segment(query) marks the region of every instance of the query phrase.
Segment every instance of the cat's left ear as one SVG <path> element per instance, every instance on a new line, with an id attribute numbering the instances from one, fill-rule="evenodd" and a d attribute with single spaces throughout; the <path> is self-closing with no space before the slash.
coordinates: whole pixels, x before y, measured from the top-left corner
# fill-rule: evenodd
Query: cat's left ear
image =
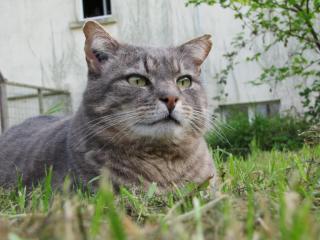
<path id="1" fill-rule="evenodd" d="M 191 60 L 198 68 L 202 64 L 207 57 L 212 47 L 211 35 L 206 34 L 200 37 L 194 39 L 185 43 L 178 47 L 179 53 L 180 51 L 181 58 L 187 58 Z"/>
<path id="2" fill-rule="evenodd" d="M 90 71 L 97 74 L 100 73 L 102 64 L 107 61 L 115 54 L 118 49 L 120 45 L 117 41 L 108 34 L 100 24 L 95 21 L 87 21 L 83 27 L 83 31 L 86 38 L 84 51 L 85 50 L 87 64 Z"/>

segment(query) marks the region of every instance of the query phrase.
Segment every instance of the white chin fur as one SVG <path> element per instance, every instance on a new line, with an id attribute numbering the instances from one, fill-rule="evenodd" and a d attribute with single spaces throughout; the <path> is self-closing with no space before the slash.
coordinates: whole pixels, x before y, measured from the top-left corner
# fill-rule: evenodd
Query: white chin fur
<path id="1" fill-rule="evenodd" d="M 183 137 L 183 127 L 172 122 L 166 123 L 160 123 L 162 122 L 152 125 L 138 125 L 134 126 L 131 130 L 135 136 L 140 137 L 146 137 L 156 139 L 168 138 L 169 139 L 179 139 Z"/>

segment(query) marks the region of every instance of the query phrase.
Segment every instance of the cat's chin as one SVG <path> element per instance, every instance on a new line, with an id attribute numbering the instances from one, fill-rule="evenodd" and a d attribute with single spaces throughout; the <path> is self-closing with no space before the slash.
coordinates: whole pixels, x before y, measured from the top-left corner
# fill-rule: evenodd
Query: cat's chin
<path id="1" fill-rule="evenodd" d="M 183 127 L 179 122 L 173 121 L 161 121 L 151 124 L 142 124 L 136 125 L 131 129 L 134 135 L 138 137 L 146 137 L 156 139 L 181 139 L 183 136 L 184 131 Z"/>

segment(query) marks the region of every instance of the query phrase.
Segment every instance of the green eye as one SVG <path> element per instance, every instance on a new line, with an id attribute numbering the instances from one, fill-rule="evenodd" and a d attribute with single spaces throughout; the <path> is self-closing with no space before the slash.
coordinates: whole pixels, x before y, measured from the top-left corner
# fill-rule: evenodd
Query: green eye
<path id="1" fill-rule="evenodd" d="M 182 77 L 178 79 L 176 83 L 178 87 L 182 90 L 186 89 L 190 87 L 191 87 L 192 83 L 191 79 L 189 78 L 191 77 L 184 76 L 186 77 Z"/>
<path id="2" fill-rule="evenodd" d="M 128 78 L 128 81 L 131 85 L 139 87 L 143 87 L 147 85 L 148 85 L 148 80 L 142 77 L 136 76 L 132 76 Z"/>

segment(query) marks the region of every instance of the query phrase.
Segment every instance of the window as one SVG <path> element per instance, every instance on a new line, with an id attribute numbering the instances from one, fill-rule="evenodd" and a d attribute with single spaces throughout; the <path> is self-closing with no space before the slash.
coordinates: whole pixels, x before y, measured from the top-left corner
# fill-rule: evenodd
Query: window
<path id="1" fill-rule="evenodd" d="M 97 18 L 109 16 L 111 15 L 111 0 L 82 0 L 83 14 L 83 18 Z"/>
<path id="2" fill-rule="evenodd" d="M 265 117 L 271 117 L 276 116 L 279 114 L 280 108 L 280 100 L 276 100 L 272 101 L 260 102 L 234 104 L 220 105 L 219 109 L 223 120 L 226 121 L 231 118 L 239 114 L 244 114 L 248 117 L 249 121 L 253 120 L 257 115 Z"/>
<path id="3" fill-rule="evenodd" d="M 280 107 L 280 102 L 266 102 L 264 103 L 258 103 L 255 105 L 253 105 L 254 114 L 257 115 L 259 115 L 265 117 L 271 117 L 275 116 L 279 113 Z"/>

